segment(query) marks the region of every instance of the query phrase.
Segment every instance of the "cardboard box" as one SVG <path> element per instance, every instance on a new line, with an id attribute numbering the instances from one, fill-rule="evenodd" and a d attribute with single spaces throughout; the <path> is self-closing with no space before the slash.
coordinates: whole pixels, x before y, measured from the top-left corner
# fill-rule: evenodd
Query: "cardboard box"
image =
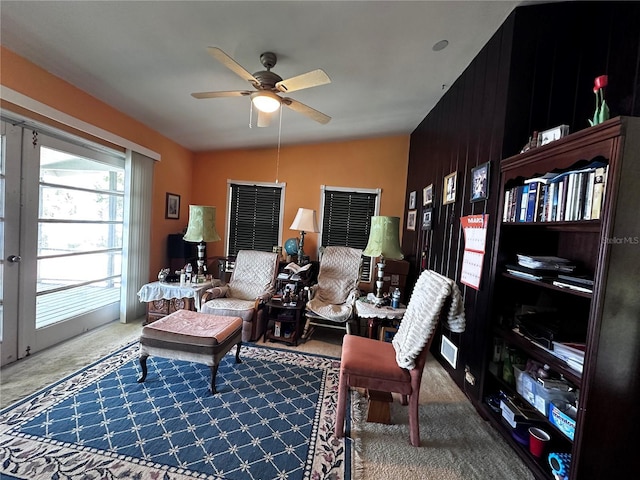
<path id="1" fill-rule="evenodd" d="M 562 411 L 553 403 L 551 403 L 549 409 L 549 418 L 550 422 L 554 425 L 566 436 L 571 440 L 575 439 L 574 438 L 576 424 L 576 420 L 570 416 L 566 413 Z"/>
<path id="2" fill-rule="evenodd" d="M 391 293 L 396 287 L 400 289 L 403 303 L 406 303 L 405 289 L 407 277 L 409 270 L 409 262 L 405 260 L 393 261 L 395 260 L 385 260 L 385 265 L 384 272 L 382 293 Z M 375 283 L 378 273 L 377 262 L 374 269 L 374 275 L 372 279 L 373 290 L 375 293 Z"/>

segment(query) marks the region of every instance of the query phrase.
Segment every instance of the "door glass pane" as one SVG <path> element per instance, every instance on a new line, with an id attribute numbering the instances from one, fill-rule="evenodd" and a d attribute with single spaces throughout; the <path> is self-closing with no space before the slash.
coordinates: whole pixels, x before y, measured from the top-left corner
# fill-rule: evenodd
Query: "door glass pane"
<path id="1" fill-rule="evenodd" d="M 4 310 L 4 260 L 5 256 L 4 247 L 4 229 L 5 207 L 5 137 L 3 134 L 0 138 L 0 342 L 3 338 Z"/>
<path id="2" fill-rule="evenodd" d="M 97 309 L 119 301 L 120 295 L 122 261 L 124 196 L 124 168 L 42 146 L 40 152 L 40 191 L 37 264 L 36 328 L 41 328 Z"/>

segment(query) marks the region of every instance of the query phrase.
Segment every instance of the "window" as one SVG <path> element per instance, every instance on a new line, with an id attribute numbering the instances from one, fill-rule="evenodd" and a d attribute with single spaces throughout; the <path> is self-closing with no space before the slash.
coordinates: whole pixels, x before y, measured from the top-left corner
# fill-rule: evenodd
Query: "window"
<path id="1" fill-rule="evenodd" d="M 235 256 L 239 250 L 255 250 L 272 252 L 273 246 L 280 245 L 284 190 L 284 184 L 245 184 L 234 182 L 229 182 L 229 191 L 230 197 L 229 202 L 227 250 L 227 256 Z"/>
<path id="2" fill-rule="evenodd" d="M 368 241 L 371 221 L 371 217 L 377 215 L 379 210 L 379 189 L 350 189 L 323 186 L 322 227 L 321 246 L 346 246 L 354 248 L 364 249 Z M 371 282 L 371 258 L 364 255 L 361 277 L 361 282 Z"/>

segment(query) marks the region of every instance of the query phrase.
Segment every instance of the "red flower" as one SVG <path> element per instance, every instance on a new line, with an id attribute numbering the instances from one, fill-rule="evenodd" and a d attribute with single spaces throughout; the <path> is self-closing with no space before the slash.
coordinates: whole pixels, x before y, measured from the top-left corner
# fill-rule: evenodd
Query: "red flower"
<path id="1" fill-rule="evenodd" d="M 594 90 L 602 88 L 607 86 L 608 82 L 608 77 L 607 75 L 603 75 L 595 78 L 594 86 Z"/>

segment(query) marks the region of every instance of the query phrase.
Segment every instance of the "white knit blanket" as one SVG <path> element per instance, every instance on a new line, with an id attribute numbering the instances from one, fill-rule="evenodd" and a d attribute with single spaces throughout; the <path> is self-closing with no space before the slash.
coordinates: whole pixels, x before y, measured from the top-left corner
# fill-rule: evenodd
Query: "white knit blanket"
<path id="1" fill-rule="evenodd" d="M 412 369 L 415 365 L 415 360 L 423 349 L 431 336 L 440 316 L 440 312 L 447 298 L 451 296 L 451 306 L 447 315 L 447 327 L 453 332 L 460 333 L 465 330 L 465 319 L 463 299 L 457 285 L 454 281 L 431 270 L 426 270 L 419 277 L 414 287 L 407 309 L 392 343 L 396 352 L 396 361 L 401 368 Z"/>

